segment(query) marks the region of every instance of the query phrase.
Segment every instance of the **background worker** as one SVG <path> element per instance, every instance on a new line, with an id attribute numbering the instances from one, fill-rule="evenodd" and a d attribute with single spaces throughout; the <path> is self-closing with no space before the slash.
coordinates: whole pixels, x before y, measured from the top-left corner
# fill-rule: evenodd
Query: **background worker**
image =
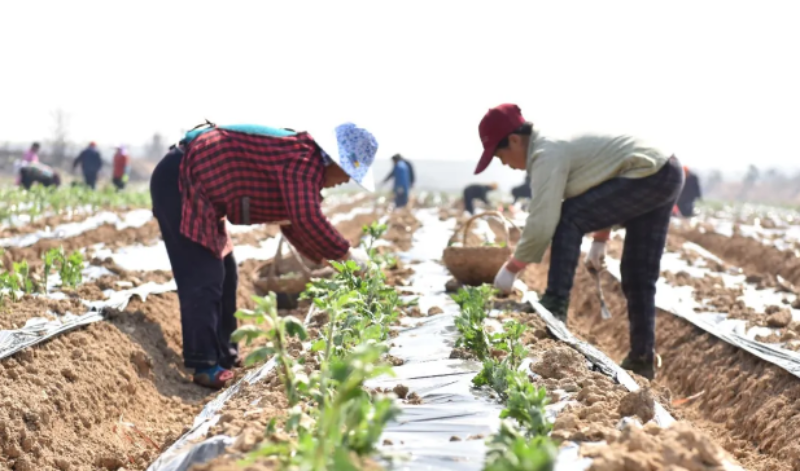
<path id="1" fill-rule="evenodd" d="M 21 186 L 27 190 L 31 188 L 33 184 L 38 183 L 46 187 L 54 186 L 56 187 L 60 186 L 61 181 L 59 173 L 50 166 L 37 162 L 33 162 L 19 168 L 19 181 Z"/>
<path id="2" fill-rule="evenodd" d="M 698 176 L 693 172 L 690 171 L 688 167 L 684 166 L 685 182 L 684 187 L 677 201 L 676 205 L 681 216 L 688 218 L 695 215 L 694 208 L 695 202 L 702 198 L 701 190 Z"/>
<path id="3" fill-rule="evenodd" d="M 672 209 L 683 186 L 684 173 L 677 159 L 628 136 L 585 135 L 569 140 L 553 140 L 541 135 L 522 115 L 518 105 L 505 104 L 489 110 L 478 127 L 484 150 L 475 172 L 480 173 L 488 167 L 494 156 L 513 169 L 526 170 L 531 180 L 531 199 L 525 228 L 513 255 L 500 270 L 495 279 L 495 287 L 509 293 L 518 274 L 530 263 L 541 263 L 545 252 L 552 241 L 547 289 L 540 303 L 566 324 L 570 295 L 584 234 L 622 225 L 627 228 L 621 265 L 623 291 L 627 300 L 630 328 L 630 351 L 622 363 L 623 367 L 650 379 L 654 378 L 655 344 L 655 292 Z M 599 237 L 588 260 L 604 260 L 605 242 Z"/>
<path id="4" fill-rule="evenodd" d="M 129 178 L 130 168 L 130 158 L 124 146 L 119 146 L 117 149 L 113 159 L 113 165 L 112 182 L 118 190 L 124 189 Z"/>
<path id="5" fill-rule="evenodd" d="M 317 263 L 329 260 L 353 260 L 364 268 L 369 261 L 363 250 L 353 248 L 322 214 L 320 191 L 352 180 L 371 191 L 375 188 L 371 169 L 378 143 L 368 131 L 349 123 L 338 126 L 335 131 L 314 136 L 307 133 L 253 125 L 220 126 L 209 123 L 205 127 L 188 132 L 179 146 L 171 150 L 154 169 L 150 187 L 154 215 L 159 223 L 178 289 L 182 328 L 184 365 L 194 370 L 193 382 L 211 388 L 221 388 L 234 376 L 230 369 L 239 363 L 238 346 L 229 339 L 238 325 L 234 316 L 236 311 L 237 265 L 232 253 L 233 246 L 227 232 L 226 221 L 239 225 L 272 223 L 280 225 L 283 235 L 307 258 Z"/>
<path id="6" fill-rule="evenodd" d="M 516 187 L 512 188 L 513 203 L 517 203 L 521 199 L 530 199 L 531 197 L 530 178 L 526 175 L 524 182 L 520 185 Z"/>
<path id="7" fill-rule="evenodd" d="M 14 162 L 14 169 L 17 176 L 16 179 L 16 183 L 17 185 L 21 184 L 20 175 L 20 168 L 29 165 L 33 163 L 39 162 L 38 153 L 40 149 L 40 145 L 38 142 L 34 142 L 29 149 L 24 153 L 22 158 Z"/>
<path id="8" fill-rule="evenodd" d="M 95 142 L 91 142 L 88 147 L 81 152 L 75 160 L 73 164 L 73 169 L 79 166 L 81 166 L 85 184 L 92 189 L 96 189 L 97 178 L 103 164 L 102 159 Z"/>
<path id="9" fill-rule="evenodd" d="M 393 186 L 393 190 L 395 197 L 395 207 L 400 208 L 405 207 L 408 203 L 410 190 L 412 183 L 413 172 L 409 162 L 404 159 L 398 154 L 392 157 L 394 165 L 391 173 L 384 182 L 390 178 L 394 181 Z"/>
<path id="10" fill-rule="evenodd" d="M 393 168 L 381 183 L 384 184 L 390 180 L 394 178 L 394 170 L 399 162 L 405 162 L 408 168 L 409 172 L 410 187 L 414 188 L 413 187 L 415 183 L 415 176 L 414 167 L 412 163 L 407 159 L 400 154 L 396 154 L 392 156 Z"/>
<path id="11" fill-rule="evenodd" d="M 473 184 L 466 187 L 463 191 L 464 210 L 468 212 L 472 216 L 475 212 L 474 201 L 476 200 L 482 201 L 484 204 L 489 205 L 488 194 L 491 191 L 495 191 L 499 186 L 495 183 L 488 184 Z"/>

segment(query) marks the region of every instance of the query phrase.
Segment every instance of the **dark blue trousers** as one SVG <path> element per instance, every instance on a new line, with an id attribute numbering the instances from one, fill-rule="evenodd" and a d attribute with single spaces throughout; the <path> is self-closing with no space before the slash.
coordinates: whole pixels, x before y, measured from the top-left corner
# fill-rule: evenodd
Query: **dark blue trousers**
<path id="1" fill-rule="evenodd" d="M 660 263 L 666 241 L 672 209 L 683 187 L 684 174 L 679 162 L 673 156 L 660 171 L 649 177 L 639 179 L 617 178 L 608 181 L 576 197 L 565 200 L 562 205 L 561 218 L 552 241 L 547 293 L 562 297 L 569 297 L 579 259 L 582 239 L 585 234 L 622 224 L 626 229 L 624 247 L 621 262 L 622 288 L 627 300 L 630 329 L 631 352 L 634 356 L 652 358 L 655 341 L 655 303 L 656 283 L 660 275 Z"/>
<path id="2" fill-rule="evenodd" d="M 92 190 L 96 189 L 96 185 L 98 176 L 98 172 L 94 171 L 84 171 L 84 178 L 86 185 L 90 187 Z"/>
<path id="3" fill-rule="evenodd" d="M 236 311 L 236 293 L 238 282 L 237 265 L 232 253 L 221 260 L 208 249 L 180 234 L 182 200 L 178 184 L 179 168 L 183 153 L 176 149 L 169 152 L 156 167 L 152 175 L 150 188 L 154 215 L 158 222 L 171 264 L 178 291 L 182 329 L 184 365 L 190 368 L 202 368 L 218 364 L 224 368 L 231 368 L 238 357 L 238 346 L 230 341 L 231 334 L 237 328 Z"/>

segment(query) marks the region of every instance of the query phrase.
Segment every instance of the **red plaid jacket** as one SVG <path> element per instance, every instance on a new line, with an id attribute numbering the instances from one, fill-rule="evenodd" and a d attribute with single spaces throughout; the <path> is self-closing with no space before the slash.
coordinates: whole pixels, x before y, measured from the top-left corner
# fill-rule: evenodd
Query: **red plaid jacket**
<path id="1" fill-rule="evenodd" d="M 183 235 L 209 249 L 221 258 L 231 252 L 232 246 L 225 224 L 225 217 L 234 224 L 251 224 L 289 222 L 280 228 L 285 237 L 302 253 L 311 260 L 342 259 L 351 246 L 321 213 L 321 192 L 325 167 L 318 147 L 310 135 L 303 133 L 286 137 L 276 137 L 247 134 L 217 128 L 200 135 L 188 144 L 180 168 L 179 184 L 183 200 L 181 231 Z"/>

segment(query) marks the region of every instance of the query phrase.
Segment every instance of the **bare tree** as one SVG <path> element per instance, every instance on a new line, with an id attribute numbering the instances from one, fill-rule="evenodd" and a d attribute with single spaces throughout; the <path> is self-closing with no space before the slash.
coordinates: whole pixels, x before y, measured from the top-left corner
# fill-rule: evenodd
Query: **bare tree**
<path id="1" fill-rule="evenodd" d="M 760 171 L 754 165 L 750 165 L 744 178 L 742 184 L 737 200 L 743 201 L 759 179 L 761 175 Z"/>
<path id="2" fill-rule="evenodd" d="M 50 141 L 50 151 L 42 158 L 48 163 L 55 166 L 60 166 L 65 163 L 69 156 L 69 145 L 68 140 L 70 115 L 60 108 L 52 112 L 51 115 L 53 120 L 52 137 Z"/>
<path id="3" fill-rule="evenodd" d="M 159 160 L 165 155 L 166 151 L 166 146 L 164 137 L 160 133 L 155 133 L 152 138 L 150 143 L 146 146 L 145 153 L 145 157 L 150 160 Z"/>

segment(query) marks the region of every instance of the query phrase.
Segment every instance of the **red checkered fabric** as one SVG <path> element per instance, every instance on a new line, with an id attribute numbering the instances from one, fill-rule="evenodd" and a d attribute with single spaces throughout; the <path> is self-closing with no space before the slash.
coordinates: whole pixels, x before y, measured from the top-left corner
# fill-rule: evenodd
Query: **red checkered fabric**
<path id="1" fill-rule="evenodd" d="M 232 245 L 225 226 L 225 218 L 236 224 L 255 224 L 288 221 L 281 229 L 286 238 L 305 256 L 314 261 L 343 258 L 349 249 L 349 244 L 321 212 L 321 192 L 325 167 L 318 147 L 311 136 L 305 133 L 284 137 L 255 135 L 216 128 L 200 135 L 188 144 L 180 169 L 179 184 L 183 199 L 181 234 L 206 247 L 221 258 L 231 251 Z M 245 221 L 242 202 L 245 197 L 249 198 L 249 221 Z"/>

